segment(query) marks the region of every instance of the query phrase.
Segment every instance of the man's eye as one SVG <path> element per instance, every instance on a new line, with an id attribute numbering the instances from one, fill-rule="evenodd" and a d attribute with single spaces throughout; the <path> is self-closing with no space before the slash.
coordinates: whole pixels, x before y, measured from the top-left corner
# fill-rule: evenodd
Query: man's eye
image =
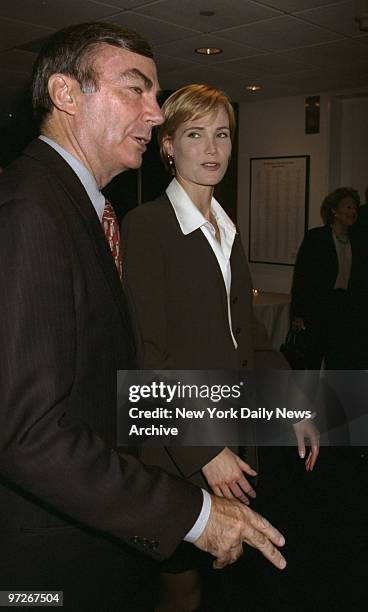
<path id="1" fill-rule="evenodd" d="M 131 89 L 136 93 L 140 95 L 143 94 L 143 91 L 141 87 L 137 86 L 132 86 Z"/>

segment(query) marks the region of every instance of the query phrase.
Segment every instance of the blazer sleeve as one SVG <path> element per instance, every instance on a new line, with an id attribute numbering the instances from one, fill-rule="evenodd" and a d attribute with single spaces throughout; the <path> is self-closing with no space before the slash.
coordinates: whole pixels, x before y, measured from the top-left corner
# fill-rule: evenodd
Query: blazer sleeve
<path id="1" fill-rule="evenodd" d="M 26 201 L 14 200 L 0 207 L 0 301 L 1 305 L 0 328 L 0 476 L 23 495 L 56 515 L 114 537 L 158 559 L 169 556 L 197 519 L 202 505 L 202 493 L 198 488 L 154 468 L 147 467 L 131 456 L 117 453 L 84 422 L 69 422 L 63 417 L 73 411 L 73 387 L 78 367 L 76 360 L 77 335 L 73 286 L 74 281 L 66 239 L 46 211 Z M 167 515 L 176 520 L 164 520 Z"/>

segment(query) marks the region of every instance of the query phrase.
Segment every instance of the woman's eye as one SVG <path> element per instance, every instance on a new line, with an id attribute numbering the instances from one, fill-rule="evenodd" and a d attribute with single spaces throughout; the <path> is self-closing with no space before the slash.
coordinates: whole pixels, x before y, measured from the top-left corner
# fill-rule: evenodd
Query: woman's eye
<path id="1" fill-rule="evenodd" d="M 188 135 L 189 138 L 198 138 L 200 136 L 198 132 L 189 132 Z"/>
<path id="2" fill-rule="evenodd" d="M 227 138 L 229 137 L 229 133 L 227 132 L 220 132 L 216 135 L 220 138 Z"/>

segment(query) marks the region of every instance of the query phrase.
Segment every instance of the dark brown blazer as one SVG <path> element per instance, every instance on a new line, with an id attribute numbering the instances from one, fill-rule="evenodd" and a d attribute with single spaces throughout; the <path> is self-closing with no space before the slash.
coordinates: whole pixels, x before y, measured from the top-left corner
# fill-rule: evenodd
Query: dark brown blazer
<path id="1" fill-rule="evenodd" d="M 0 459 L 0 530 L 2 534 L 0 553 L 1 588 L 67 588 L 60 582 L 68 567 L 67 581 L 74 581 L 75 595 L 85 581 L 90 591 L 89 609 L 106 609 L 92 598 L 109 596 L 101 590 L 101 574 L 109 581 L 113 572 L 122 592 L 128 591 L 127 568 L 132 567 L 135 582 L 144 568 L 144 556 L 136 557 L 132 547 L 156 559 L 169 556 L 195 521 L 202 504 L 202 493 L 190 484 L 159 471 L 145 467 L 135 457 L 116 453 L 116 370 L 130 367 L 134 353 L 134 343 L 124 296 L 110 251 L 94 209 L 80 181 L 65 161 L 46 143 L 36 140 L 0 178 Z M 76 600 L 65 604 L 63 609 L 80 610 L 86 608 Z M 124 609 L 121 598 L 115 609 Z M 175 521 L 164 519 L 175 515 Z"/>
<path id="2" fill-rule="evenodd" d="M 125 216 L 122 225 L 122 236 L 124 267 L 124 286 L 136 315 L 142 342 L 139 346 L 138 361 L 144 368 L 179 369 L 211 369 L 251 367 L 253 363 L 252 316 L 252 288 L 248 265 L 237 232 L 231 255 L 232 278 L 230 299 L 233 330 L 238 346 L 236 351 L 229 330 L 226 291 L 222 274 L 215 255 L 203 233 L 198 229 L 187 235 L 183 234 L 169 200 L 166 195 L 134 209 Z"/>
<path id="3" fill-rule="evenodd" d="M 260 339 L 257 326 L 253 320 L 252 297 L 252 285 L 248 265 L 238 232 L 235 237 L 231 257 L 231 270 L 232 274 L 230 300 L 233 331 L 238 345 L 236 350 L 229 331 L 226 291 L 222 274 L 215 255 L 202 231 L 198 229 L 187 235 L 183 234 L 169 199 L 164 195 L 154 201 L 138 207 L 128 213 L 123 220 L 122 229 L 124 284 L 132 312 L 138 347 L 138 365 L 146 369 L 230 369 L 253 368 L 255 342 L 263 357 L 263 367 L 283 367 L 284 363 L 280 366 L 265 337 Z M 184 476 L 191 476 L 219 452 L 219 448 L 197 448 L 185 449 L 168 449 L 176 470 Z"/>

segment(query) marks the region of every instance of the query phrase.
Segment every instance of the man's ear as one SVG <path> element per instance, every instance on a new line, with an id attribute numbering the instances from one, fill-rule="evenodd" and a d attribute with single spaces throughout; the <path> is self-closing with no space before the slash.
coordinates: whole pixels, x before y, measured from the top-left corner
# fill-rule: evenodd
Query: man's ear
<path id="1" fill-rule="evenodd" d="M 171 136 L 165 135 L 162 140 L 162 145 L 164 152 L 168 155 L 173 156 L 174 154 Z"/>
<path id="2" fill-rule="evenodd" d="M 67 114 L 74 115 L 76 110 L 76 99 L 79 92 L 80 94 L 80 89 L 75 79 L 66 75 L 57 73 L 50 76 L 48 83 L 48 92 L 53 104 L 57 109 L 67 113 Z"/>

